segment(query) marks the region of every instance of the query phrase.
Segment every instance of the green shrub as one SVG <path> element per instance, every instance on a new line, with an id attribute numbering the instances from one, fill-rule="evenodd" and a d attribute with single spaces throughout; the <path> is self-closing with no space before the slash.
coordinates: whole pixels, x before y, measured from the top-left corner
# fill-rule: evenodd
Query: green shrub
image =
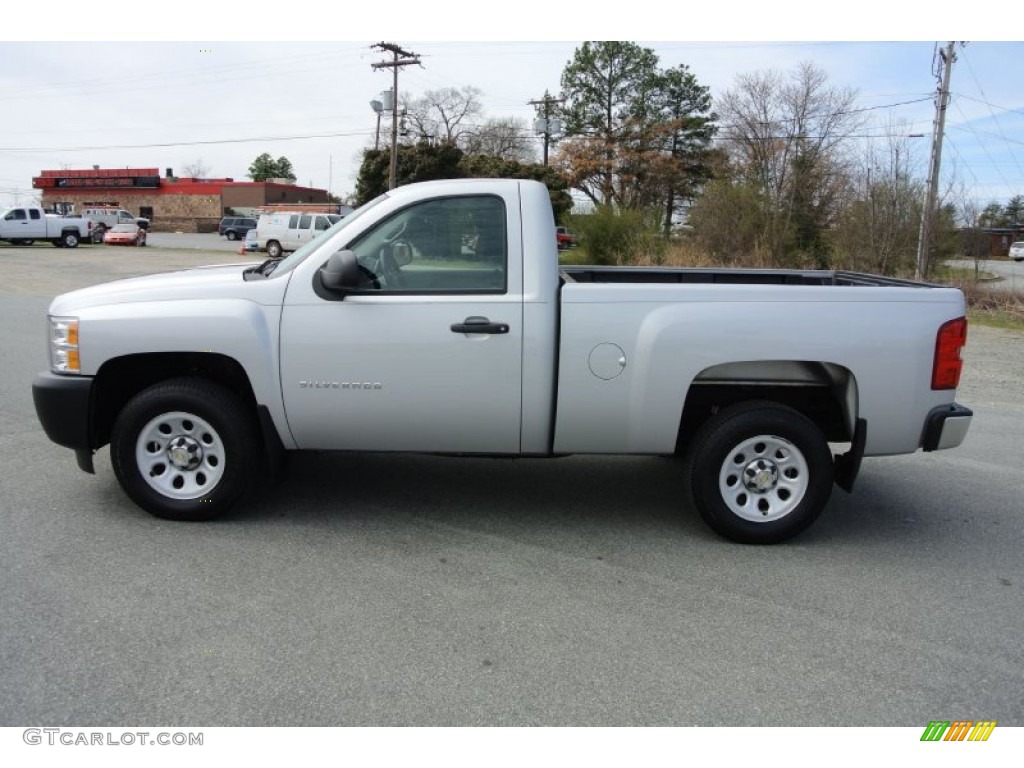
<path id="1" fill-rule="evenodd" d="M 602 207 L 590 214 L 567 216 L 566 225 L 576 232 L 580 245 L 586 251 L 588 263 L 601 265 L 650 264 L 661 264 L 666 244 L 659 232 L 659 218 L 657 214 L 645 211 L 628 209 L 617 211 L 608 207 Z"/>

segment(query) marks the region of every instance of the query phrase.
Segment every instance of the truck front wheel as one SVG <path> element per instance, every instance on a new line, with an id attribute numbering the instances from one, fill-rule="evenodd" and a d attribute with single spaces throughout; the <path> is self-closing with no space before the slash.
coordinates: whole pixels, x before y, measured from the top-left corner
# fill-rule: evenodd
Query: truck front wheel
<path id="1" fill-rule="evenodd" d="M 112 431 L 110 447 L 113 469 L 121 486 L 132 500 L 155 516 L 178 521 L 200 521 L 212 519 L 226 512 L 243 494 L 257 473 L 260 437 L 253 415 L 236 394 L 217 383 L 197 378 L 179 378 L 156 384 L 132 398 L 117 417 Z"/>
<path id="2" fill-rule="evenodd" d="M 685 471 L 693 500 L 701 517 L 718 534 L 737 542 L 755 544 L 777 543 L 801 533 L 820 515 L 831 494 L 834 470 L 831 451 L 821 430 L 807 418 L 791 408 L 767 401 L 740 403 L 723 409 L 704 424 L 695 438 L 692 455 Z"/>

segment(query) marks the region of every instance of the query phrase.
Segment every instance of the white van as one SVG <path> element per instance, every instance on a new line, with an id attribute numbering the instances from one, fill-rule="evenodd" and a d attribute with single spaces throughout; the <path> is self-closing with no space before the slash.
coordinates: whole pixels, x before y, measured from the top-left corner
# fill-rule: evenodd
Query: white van
<path id="1" fill-rule="evenodd" d="M 278 258 L 285 252 L 296 250 L 322 232 L 328 229 L 344 217 L 337 214 L 290 212 L 274 212 L 260 215 L 256 229 L 256 241 L 258 250 L 267 252 L 269 257 Z"/>

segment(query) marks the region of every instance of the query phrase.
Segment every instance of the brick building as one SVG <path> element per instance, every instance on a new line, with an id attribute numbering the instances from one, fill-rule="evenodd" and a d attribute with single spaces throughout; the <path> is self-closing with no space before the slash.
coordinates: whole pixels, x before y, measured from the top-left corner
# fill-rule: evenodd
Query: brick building
<path id="1" fill-rule="evenodd" d="M 328 191 L 320 189 L 296 186 L 282 180 L 263 182 L 238 182 L 230 178 L 204 179 L 175 177 L 171 168 L 161 178 L 158 168 L 95 169 L 91 170 L 45 170 L 33 179 L 33 187 L 42 191 L 42 207 L 68 213 L 89 207 L 108 206 L 126 209 L 136 215 L 150 219 L 152 231 L 216 232 L 218 221 L 224 215 L 276 204 L 292 204 L 329 203 Z"/>

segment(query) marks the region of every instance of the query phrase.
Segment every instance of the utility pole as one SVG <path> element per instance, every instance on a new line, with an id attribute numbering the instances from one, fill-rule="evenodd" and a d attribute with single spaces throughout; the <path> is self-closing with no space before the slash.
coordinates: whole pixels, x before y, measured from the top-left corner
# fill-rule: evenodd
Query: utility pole
<path id="1" fill-rule="evenodd" d="M 926 199 L 922 215 L 919 238 L 916 268 L 916 278 L 921 281 L 927 274 L 930 247 L 935 220 L 942 146 L 946 113 L 949 97 L 949 87 L 952 64 L 955 60 L 955 50 L 956 42 L 950 41 L 943 50 L 938 51 L 938 61 L 933 62 L 933 72 L 939 79 L 933 130 L 933 138 Z M 939 69 L 940 63 L 942 68 L 940 74 Z"/>
<path id="2" fill-rule="evenodd" d="M 392 125 L 392 134 L 389 177 L 389 190 L 396 188 L 397 166 L 398 108 L 398 70 L 402 67 L 414 64 L 422 64 L 417 54 L 405 50 L 395 44 L 381 42 L 370 47 L 391 53 L 393 57 L 391 61 L 385 61 L 372 64 L 373 69 L 391 68 L 393 75 Z"/>
<path id="3" fill-rule="evenodd" d="M 543 106 L 543 118 L 535 122 L 535 130 L 544 136 L 543 153 L 543 165 L 548 166 L 548 154 L 550 134 L 560 132 L 561 125 L 556 121 L 557 126 L 557 130 L 552 131 L 552 122 L 550 118 L 551 105 L 564 103 L 566 99 L 562 98 L 556 99 L 545 93 L 545 97 L 540 100 L 534 100 L 527 103 L 534 106 Z"/>

